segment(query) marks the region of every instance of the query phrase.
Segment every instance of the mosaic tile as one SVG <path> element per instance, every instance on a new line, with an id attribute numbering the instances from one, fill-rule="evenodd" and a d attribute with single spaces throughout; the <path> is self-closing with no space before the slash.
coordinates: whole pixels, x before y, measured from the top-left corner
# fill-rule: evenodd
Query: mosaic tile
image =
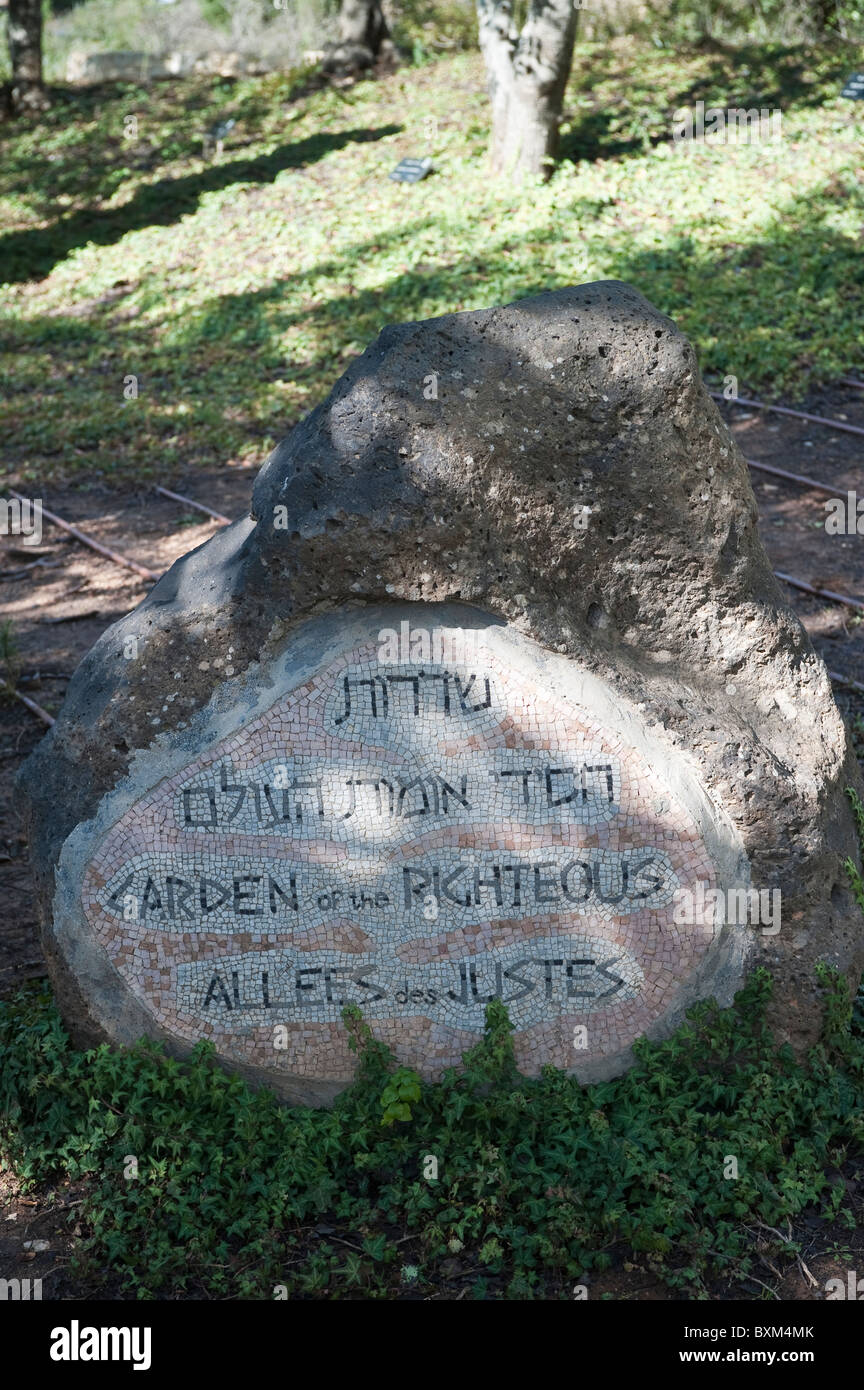
<path id="1" fill-rule="evenodd" d="M 574 1065 L 574 1029 L 586 1027 L 592 1052 L 611 1056 L 626 1047 L 668 1009 L 715 939 L 713 924 L 675 926 L 670 904 L 681 885 L 715 883 L 715 869 L 693 817 L 654 768 L 586 706 L 540 688 L 500 644 L 479 648 L 470 664 L 436 661 L 382 663 L 379 645 L 352 643 L 261 715 L 159 783 L 112 826 L 90 863 L 83 887 L 83 905 L 94 933 L 135 995 L 165 1030 L 183 1039 L 210 1038 L 224 1056 L 318 1080 L 347 1077 L 354 1066 L 340 1014 L 354 1003 L 401 1059 L 432 1075 L 457 1062 L 482 1031 L 486 1003 L 500 997 L 509 1008 L 521 1069 Z"/>

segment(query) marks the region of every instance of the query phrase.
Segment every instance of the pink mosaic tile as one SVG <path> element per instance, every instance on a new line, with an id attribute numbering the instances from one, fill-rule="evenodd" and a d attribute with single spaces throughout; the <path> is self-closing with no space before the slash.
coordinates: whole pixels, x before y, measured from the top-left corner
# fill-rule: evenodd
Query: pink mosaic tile
<path id="1" fill-rule="evenodd" d="M 712 922 L 676 924 L 672 905 L 677 888 L 715 885 L 715 869 L 692 816 L 646 760 L 583 706 L 545 693 L 497 649 L 481 652 L 472 665 L 383 663 L 374 641 L 345 652 L 242 729 L 155 787 L 113 825 L 89 866 L 81 899 L 93 930 L 133 992 L 166 1030 L 189 1041 L 207 1035 L 225 1057 L 322 1080 L 347 1078 L 354 1069 L 340 1010 L 354 1002 L 398 1057 L 431 1075 L 455 1064 L 477 1039 L 489 998 L 502 997 L 510 1010 L 519 1065 L 531 1074 L 547 1063 L 573 1067 L 575 1029 L 587 1027 L 592 1054 L 616 1055 L 666 1012 L 716 939 Z"/>

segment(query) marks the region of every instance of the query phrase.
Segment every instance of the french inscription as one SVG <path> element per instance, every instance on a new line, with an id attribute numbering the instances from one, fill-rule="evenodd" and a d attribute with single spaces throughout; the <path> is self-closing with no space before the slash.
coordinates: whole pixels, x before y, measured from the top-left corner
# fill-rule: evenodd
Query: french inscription
<path id="1" fill-rule="evenodd" d="M 345 1004 L 357 1004 L 371 1019 L 427 1020 L 424 1026 L 480 1030 L 488 1001 L 502 999 L 518 1032 L 568 1017 L 618 1016 L 642 997 L 648 970 L 669 979 L 667 947 L 654 968 L 646 931 L 662 943 L 683 867 L 703 853 L 673 805 L 667 786 L 602 726 L 564 709 L 498 662 L 485 662 L 474 647 L 469 665 L 440 660 L 383 662 L 351 653 L 254 728 L 171 782 L 149 813 L 156 837 L 139 835 L 105 870 L 94 893 L 95 906 L 115 940 L 151 942 L 145 979 L 153 980 L 153 953 L 172 943 L 159 977 L 179 1017 L 218 1034 L 239 1036 L 261 1028 L 338 1024 Z"/>

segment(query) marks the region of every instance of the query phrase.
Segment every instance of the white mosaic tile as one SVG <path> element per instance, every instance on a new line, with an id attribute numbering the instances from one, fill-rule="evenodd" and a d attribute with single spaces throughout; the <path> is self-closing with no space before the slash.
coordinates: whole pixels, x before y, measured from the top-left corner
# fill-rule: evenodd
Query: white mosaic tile
<path id="1" fill-rule="evenodd" d="M 354 1066 L 339 1013 L 346 1003 L 357 1004 L 398 1055 L 431 1075 L 455 1063 L 482 1030 L 485 1004 L 494 996 L 508 1003 L 522 1069 L 573 1065 L 573 1029 L 586 1023 L 596 1052 L 612 1055 L 627 1046 L 667 1009 L 715 939 L 713 924 L 675 926 L 671 904 L 677 887 L 716 881 L 713 864 L 691 816 L 661 776 L 587 708 L 539 688 L 499 643 L 475 651 L 470 666 L 438 661 L 387 664 L 372 641 L 352 644 L 265 712 L 159 784 L 115 823 L 88 866 L 83 905 L 96 934 L 132 990 L 165 1029 L 183 1038 L 209 1037 L 225 1056 L 320 1079 L 348 1076 Z M 274 1051 L 275 1028 L 285 1035 Z"/>

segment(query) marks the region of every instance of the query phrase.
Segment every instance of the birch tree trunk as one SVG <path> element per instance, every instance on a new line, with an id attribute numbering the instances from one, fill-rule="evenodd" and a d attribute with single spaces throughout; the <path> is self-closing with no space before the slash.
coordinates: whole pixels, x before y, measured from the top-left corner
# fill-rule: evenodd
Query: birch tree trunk
<path id="1" fill-rule="evenodd" d="M 8 0 L 8 37 L 11 71 L 11 105 L 14 112 L 44 109 L 48 104 L 42 76 L 42 0 Z"/>
<path id="2" fill-rule="evenodd" d="M 492 110 L 491 162 L 494 173 L 511 172 L 517 180 L 527 175 L 549 175 L 556 154 L 564 93 L 572 63 L 577 17 L 575 0 L 532 0 L 525 23 L 520 34 L 513 23 L 513 0 L 477 0 L 480 45 L 487 71 Z"/>

